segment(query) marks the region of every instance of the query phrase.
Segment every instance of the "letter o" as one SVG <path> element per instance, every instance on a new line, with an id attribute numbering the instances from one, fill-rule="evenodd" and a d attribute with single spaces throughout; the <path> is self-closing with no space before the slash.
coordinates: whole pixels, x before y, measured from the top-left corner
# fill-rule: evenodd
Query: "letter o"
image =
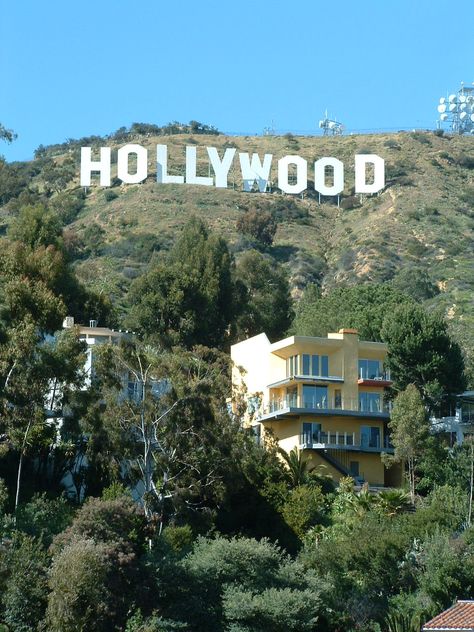
<path id="1" fill-rule="evenodd" d="M 307 187 L 307 162 L 302 157 L 296 156 L 285 156 L 278 161 L 278 186 L 283 192 L 291 194 L 298 194 L 304 191 Z M 295 184 L 289 184 L 288 180 L 289 172 L 289 164 L 295 164 L 297 171 L 297 180 Z"/>
<path id="2" fill-rule="evenodd" d="M 117 175 L 124 183 L 131 184 L 139 183 L 145 180 L 148 172 L 147 168 L 148 154 L 147 149 L 137 144 L 128 144 L 118 149 L 117 171 Z M 135 174 L 129 174 L 129 154 L 136 154 L 137 158 L 137 169 Z"/>
<path id="3" fill-rule="evenodd" d="M 332 196 L 340 194 L 344 188 L 344 165 L 340 160 L 330 157 L 323 157 L 315 162 L 314 167 L 315 172 L 314 183 L 314 189 L 323 195 Z M 326 166 L 329 166 L 333 168 L 333 182 L 332 186 L 326 186 L 325 171 Z"/>

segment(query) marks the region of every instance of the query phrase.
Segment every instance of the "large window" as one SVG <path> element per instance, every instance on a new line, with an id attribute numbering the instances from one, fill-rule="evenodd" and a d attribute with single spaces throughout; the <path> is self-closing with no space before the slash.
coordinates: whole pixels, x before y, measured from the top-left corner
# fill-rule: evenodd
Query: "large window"
<path id="1" fill-rule="evenodd" d="M 290 376 L 298 375 L 299 371 L 299 368 L 298 355 L 293 355 L 295 356 L 290 356 L 287 360 L 287 377 L 292 377 Z"/>
<path id="2" fill-rule="evenodd" d="M 307 354 L 300 355 L 290 356 L 287 360 L 287 377 L 296 375 L 329 377 L 329 361 L 327 355 Z"/>
<path id="3" fill-rule="evenodd" d="M 382 412 L 381 403 L 381 397 L 379 393 L 369 392 L 359 392 L 359 410 L 365 412 Z"/>
<path id="4" fill-rule="evenodd" d="M 303 385 L 303 408 L 328 408 L 327 391 L 327 387 L 324 386 Z"/>
<path id="5" fill-rule="evenodd" d="M 378 360 L 359 359 L 359 379 L 378 379 L 383 377 L 382 363 Z"/>
<path id="6" fill-rule="evenodd" d="M 361 426 L 361 446 L 367 448 L 381 448 L 380 437 L 380 427 Z"/>
<path id="7" fill-rule="evenodd" d="M 298 403 L 297 399 L 297 388 L 295 385 L 294 387 L 288 388 L 287 391 L 287 407 L 297 407 Z"/>
<path id="8" fill-rule="evenodd" d="M 308 445 L 316 444 L 321 442 L 321 424 L 312 422 L 303 422 L 302 443 Z"/>
<path id="9" fill-rule="evenodd" d="M 474 419 L 474 403 L 472 402 L 465 401 L 461 403 L 462 418 L 462 422 L 466 422 L 471 423 Z"/>

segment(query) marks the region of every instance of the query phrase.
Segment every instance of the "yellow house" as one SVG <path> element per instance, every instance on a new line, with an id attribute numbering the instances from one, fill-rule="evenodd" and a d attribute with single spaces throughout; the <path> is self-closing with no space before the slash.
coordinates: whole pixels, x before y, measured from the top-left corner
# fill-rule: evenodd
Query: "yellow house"
<path id="1" fill-rule="evenodd" d="M 373 486 L 392 486 L 400 484 L 400 468 L 385 469 L 381 459 L 381 452 L 393 453 L 388 434 L 389 405 L 384 396 L 385 388 L 391 384 L 390 377 L 384 366 L 387 350 L 386 344 L 359 340 L 358 331 L 351 329 L 342 329 L 337 333 L 329 333 L 326 338 L 318 337 L 292 336 L 271 344 L 264 332 L 232 346 L 231 355 L 233 362 L 233 387 L 235 393 L 244 392 L 247 400 L 246 425 L 252 426 L 257 436 L 263 437 L 270 430 L 283 450 L 289 452 L 296 447 L 307 452 L 307 457 L 314 466 L 323 465 L 336 481 L 343 476 L 351 476 L 359 483 L 365 482 Z"/>

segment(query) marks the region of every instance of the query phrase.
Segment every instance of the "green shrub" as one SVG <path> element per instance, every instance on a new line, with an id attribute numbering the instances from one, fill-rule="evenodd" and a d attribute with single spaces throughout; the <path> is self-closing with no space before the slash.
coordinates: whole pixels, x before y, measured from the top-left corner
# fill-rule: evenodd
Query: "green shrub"
<path id="1" fill-rule="evenodd" d="M 388 148 L 389 149 L 400 150 L 401 148 L 400 144 L 396 141 L 393 139 L 389 139 L 384 142 L 384 146 Z"/>
<path id="2" fill-rule="evenodd" d="M 431 140 L 427 132 L 424 132 L 416 131 L 410 134 L 410 137 L 422 144 L 428 145 L 431 145 Z"/>
<path id="3" fill-rule="evenodd" d="M 355 196 L 350 196 L 343 198 L 343 199 L 340 203 L 340 208 L 344 210 L 347 210 L 361 207 L 362 206 L 360 200 L 357 196 L 353 195 Z"/>
<path id="4" fill-rule="evenodd" d="M 73 510 L 64 497 L 48 499 L 46 494 L 36 494 L 27 504 L 20 506 L 17 515 L 17 524 L 20 529 L 28 534 L 42 539 L 46 544 L 50 544 L 54 536 L 60 533 L 71 523 L 73 515 Z"/>
<path id="5" fill-rule="evenodd" d="M 107 202 L 109 202 L 117 198 L 119 196 L 118 195 L 114 190 L 110 189 L 106 189 L 104 193 L 104 197 Z"/>
<path id="6" fill-rule="evenodd" d="M 42 546 L 40 541 L 28 536 L 20 536 L 15 542 L 9 556 L 8 563 L 9 577 L 6 583 L 1 599 L 4 610 L 4 619 L 12 632 L 32 632 L 38 629 L 37 625 L 43 618 L 47 601 L 47 577 L 49 562 L 49 558 Z"/>
<path id="7" fill-rule="evenodd" d="M 285 520 L 288 525 L 301 540 L 310 528 L 324 521 L 325 505 L 324 497 L 320 487 L 312 485 L 301 485 L 291 490 L 289 494 L 288 499 L 282 507 L 282 514 Z"/>
<path id="8" fill-rule="evenodd" d="M 474 157 L 469 156 L 465 155 L 467 154 L 461 153 L 457 159 L 457 161 L 456 161 L 459 166 L 470 170 L 474 169 Z"/>

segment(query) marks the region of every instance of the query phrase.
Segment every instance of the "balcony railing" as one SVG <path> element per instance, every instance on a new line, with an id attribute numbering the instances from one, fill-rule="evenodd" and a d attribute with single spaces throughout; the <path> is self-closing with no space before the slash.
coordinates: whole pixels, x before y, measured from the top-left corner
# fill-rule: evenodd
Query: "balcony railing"
<path id="1" fill-rule="evenodd" d="M 474 423 L 474 407 L 470 406 L 468 406 L 470 407 L 464 406 L 459 410 L 459 414 L 458 416 L 461 423 L 471 424 Z"/>
<path id="2" fill-rule="evenodd" d="M 385 436 L 383 442 L 380 436 L 373 436 L 352 432 L 330 432 L 318 431 L 320 432 L 303 433 L 300 438 L 300 446 L 303 448 L 313 448 L 317 447 L 334 448 L 346 448 L 383 450 L 392 450 L 393 447 L 389 440 L 388 436 Z"/>
<path id="3" fill-rule="evenodd" d="M 359 372 L 359 380 L 376 381 L 391 381 L 390 371 L 378 371 L 375 373 L 369 373 L 361 369 Z"/>
<path id="4" fill-rule="evenodd" d="M 358 400 L 343 398 L 332 398 L 306 399 L 302 397 L 294 396 L 288 396 L 281 398 L 272 400 L 263 406 L 263 415 L 268 414 L 292 408 L 297 408 L 311 410 L 338 410 L 353 411 L 371 413 L 385 413 L 389 414 L 391 410 L 391 402 L 383 402 L 383 400 L 373 400 L 369 402 L 361 402 Z"/>

